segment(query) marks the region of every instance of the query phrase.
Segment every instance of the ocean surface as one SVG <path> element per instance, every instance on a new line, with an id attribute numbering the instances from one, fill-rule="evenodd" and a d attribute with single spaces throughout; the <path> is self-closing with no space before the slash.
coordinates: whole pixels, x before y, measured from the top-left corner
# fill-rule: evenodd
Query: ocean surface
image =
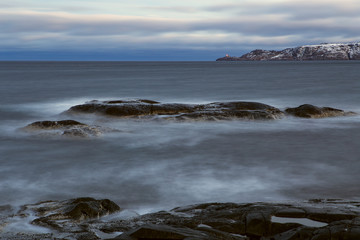
<path id="1" fill-rule="evenodd" d="M 121 131 L 88 139 L 74 139 L 66 137 L 37 136 L 18 130 L 34 121 L 70 119 L 60 114 L 72 106 L 93 100 L 148 99 L 168 103 L 206 103 L 218 101 L 256 101 L 283 109 L 307 103 L 322 106 L 328 106 L 360 113 L 360 61 L 320 61 L 316 62 L 0 62 L 0 205 L 10 204 L 14 206 L 46 200 L 59 200 L 85 196 L 97 198 L 109 198 L 123 208 L 131 209 L 142 213 L 190 204 L 208 202 L 239 202 L 304 200 L 315 198 L 333 198 L 360 199 L 360 117 L 356 116 L 316 119 L 303 119 L 291 117 L 269 121 L 249 121 L 243 120 L 208 122 L 166 122 L 102 117 L 90 115 L 78 116 L 71 118 L 85 123 L 111 127 Z"/>

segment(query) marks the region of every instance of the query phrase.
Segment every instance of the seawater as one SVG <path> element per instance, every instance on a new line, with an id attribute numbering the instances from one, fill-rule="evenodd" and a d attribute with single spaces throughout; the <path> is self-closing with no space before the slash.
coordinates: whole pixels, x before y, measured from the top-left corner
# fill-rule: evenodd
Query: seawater
<path id="1" fill-rule="evenodd" d="M 21 132 L 20 128 L 34 121 L 70 119 L 60 113 L 74 105 L 93 100 L 148 99 L 169 103 L 205 103 L 219 101 L 256 101 L 272 105 L 283 110 L 287 107 L 295 107 L 305 103 L 321 106 L 329 106 L 360 113 L 360 61 L 321 61 L 317 62 L 0 62 L 0 205 L 10 204 L 15 206 L 45 200 L 59 200 L 85 196 L 111 199 L 121 207 L 137 211 L 141 213 L 189 204 L 207 202 L 238 202 L 304 200 L 312 198 L 335 198 L 360 199 L 360 143 L 360 116 L 319 119 L 303 119 L 291 117 L 272 121 L 166 122 L 110 118 L 88 115 L 71 118 L 85 123 L 111 127 L 121 131 L 90 139 L 75 139 L 59 137 L 39 137 Z"/>

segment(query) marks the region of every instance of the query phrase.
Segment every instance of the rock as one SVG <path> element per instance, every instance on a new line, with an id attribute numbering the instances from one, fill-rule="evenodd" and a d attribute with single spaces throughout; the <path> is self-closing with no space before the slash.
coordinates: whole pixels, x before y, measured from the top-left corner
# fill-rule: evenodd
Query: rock
<path id="1" fill-rule="evenodd" d="M 74 128 L 63 130 L 65 131 L 61 134 L 64 136 L 77 137 L 85 137 L 96 136 L 100 136 L 102 133 L 103 132 L 100 127 L 94 126 L 83 126 L 85 127 L 78 128 Z"/>
<path id="2" fill-rule="evenodd" d="M 298 107 L 294 108 L 288 108 L 284 111 L 287 113 L 294 116 L 304 118 L 322 118 L 329 117 L 346 116 L 353 115 L 356 113 L 352 112 L 346 112 L 342 110 L 329 107 L 318 107 L 313 105 L 307 104 L 303 104 Z"/>
<path id="3" fill-rule="evenodd" d="M 228 233 L 216 230 L 209 228 L 197 228 L 196 230 L 182 227 L 172 227 L 164 225 L 145 225 L 133 230 L 125 233 L 113 239 L 120 239 L 124 240 L 129 239 L 139 240 L 144 239 L 155 239 L 178 240 L 189 240 L 193 239 L 202 240 L 215 240 L 219 239 L 228 240 L 243 240 L 247 239 L 246 237 L 236 236 L 237 235 L 232 235 Z"/>
<path id="4" fill-rule="evenodd" d="M 36 132 L 38 135 L 43 136 L 60 135 L 72 137 L 87 137 L 100 136 L 104 132 L 112 131 L 110 129 L 104 128 L 97 126 L 91 126 L 78 122 L 74 120 L 63 120 L 59 121 L 39 121 L 32 123 L 20 130 L 32 133 Z"/>
<path id="5" fill-rule="evenodd" d="M 96 231 L 92 231 L 91 224 L 89 224 L 93 219 L 97 220 L 99 217 L 119 211 L 120 209 L 118 205 L 108 199 L 96 200 L 92 198 L 77 198 L 63 201 L 46 201 L 22 206 L 16 214 L 10 215 L 6 221 L 10 227 L 13 224 L 23 226 L 28 226 L 30 227 L 25 227 L 24 232 L 19 232 L 7 231 L 6 226 L 3 230 L 0 230 L 0 239 L 22 239 L 26 240 L 61 239 L 101 239 L 96 235 Z M 36 229 L 35 233 L 31 231 L 30 224 L 40 227 L 50 229 L 46 231 L 42 229 Z M 26 223 L 26 221 L 31 221 L 31 223 Z"/>
<path id="6" fill-rule="evenodd" d="M 250 52 L 239 57 L 231 57 L 227 56 L 222 58 L 217 59 L 216 61 L 274 61 L 278 60 L 285 61 L 293 61 L 316 60 L 360 60 L 360 43 L 330 44 L 324 43 L 326 44 L 314 45 L 307 45 L 301 46 L 294 48 L 289 48 L 279 51 L 269 50 L 271 51 L 265 50 L 257 49 Z"/>
<path id="7" fill-rule="evenodd" d="M 305 218 L 306 216 L 306 211 L 303 209 L 296 208 L 290 207 L 285 207 L 278 210 L 274 213 L 274 216 L 279 217 L 297 218 Z"/>
<path id="8" fill-rule="evenodd" d="M 55 201 L 41 202 L 37 204 L 33 205 L 27 205 L 26 208 L 30 208 L 38 216 L 42 217 L 42 219 L 55 220 L 62 220 L 69 219 L 79 221 L 94 218 L 96 218 L 113 213 L 120 210 L 120 207 L 116 204 L 108 199 L 96 200 L 93 198 L 77 198 L 73 199 L 64 201 Z"/>
<path id="9" fill-rule="evenodd" d="M 147 239 L 207 239 L 214 240 L 218 239 L 231 240 L 257 239 L 268 240 L 283 240 L 360 239 L 360 202 L 340 200 L 322 200 L 287 203 L 251 203 L 247 204 L 227 203 L 207 203 L 175 208 L 169 211 L 163 211 L 141 215 L 135 215 L 131 218 L 119 218 L 116 214 L 112 216 L 101 218 L 104 214 L 113 213 L 120 210 L 118 206 L 109 200 L 96 200 L 92 198 L 79 198 L 63 201 L 48 201 L 23 206 L 16 214 L 9 215 L 7 220 L 11 225 L 12 217 L 26 219 L 30 216 L 35 216 L 32 224 L 56 230 L 43 234 L 0 232 L 0 239 L 124 239 L 132 240 Z M 294 222 L 308 219 L 325 223 L 321 226 L 309 226 Z M 282 223 L 273 221 L 273 216 L 287 218 Z M 5 207 L 5 212 L 10 207 Z"/>
<path id="10" fill-rule="evenodd" d="M 137 219 L 134 219 L 134 222 L 158 224 L 164 224 L 174 227 L 185 227 L 195 229 L 200 225 L 206 225 L 217 231 L 229 233 L 233 235 L 245 236 L 251 239 L 272 239 L 276 240 L 289 239 L 312 239 L 312 236 L 316 236 L 320 239 L 327 239 L 329 231 L 340 233 L 349 227 L 349 223 L 345 221 L 352 221 L 354 231 L 354 235 L 359 226 L 354 217 L 359 215 L 359 211 L 356 207 L 354 211 L 350 211 L 346 203 L 341 203 L 319 202 L 315 204 L 312 201 L 307 203 L 301 203 L 297 205 L 285 204 L 256 203 L 252 204 L 216 203 L 195 205 L 186 207 L 176 208 L 168 212 L 160 212 L 141 216 Z M 330 224 L 321 228 L 304 226 L 298 223 L 284 222 L 286 223 L 279 223 L 271 222 L 271 217 L 276 215 L 289 218 L 305 218 L 334 223 L 334 226 Z M 354 219 L 348 220 L 337 221 L 340 219 Z M 319 212 L 323 213 L 319 219 Z M 333 238 L 337 240 L 342 238 Z M 357 235 L 358 239 L 360 235 Z"/>
<path id="11" fill-rule="evenodd" d="M 82 225 L 83 221 L 88 221 L 93 219 L 97 219 L 102 216 L 108 215 L 120 210 L 120 207 L 116 204 L 108 199 L 96 200 L 92 198 L 79 198 L 63 201 L 52 201 L 42 202 L 31 205 L 25 205 L 21 211 L 25 213 L 32 212 L 37 218 L 32 221 L 32 224 L 56 230 L 60 232 L 71 232 L 84 233 L 89 232 L 87 226 Z"/>
<path id="12" fill-rule="evenodd" d="M 77 235 L 76 239 L 79 240 L 99 240 L 102 238 L 99 238 L 96 234 L 91 232 L 86 232 L 88 233 L 82 233 Z"/>
<path id="13" fill-rule="evenodd" d="M 79 126 L 84 126 L 85 124 L 78 122 L 74 120 L 62 120 L 60 121 L 39 121 L 32 123 L 27 126 L 27 128 L 44 129 L 59 129 L 68 127 Z"/>
<path id="14" fill-rule="evenodd" d="M 73 106 L 63 114 L 75 115 L 73 114 L 99 114 L 112 117 L 132 118 L 179 121 L 207 121 L 230 120 L 272 120 L 284 118 L 284 112 L 272 106 L 266 104 L 255 102 L 244 102 L 240 101 L 228 102 L 216 102 L 205 104 L 160 103 L 156 101 L 139 99 L 141 100 L 137 100 L 91 101 L 81 105 Z M 94 137 L 110 132 L 121 132 L 121 131 L 109 128 L 93 125 L 89 125 L 73 120 L 62 120 L 60 121 L 38 121 L 30 124 L 20 130 L 40 136 L 44 137 L 59 136 L 75 137 L 79 138 Z M 305 118 L 318 118 L 357 115 L 353 112 L 346 112 L 342 110 L 328 107 L 319 107 L 308 104 L 305 104 L 295 108 L 288 108 L 284 111 L 290 115 Z"/>
<path id="15" fill-rule="evenodd" d="M 66 113 L 70 114 L 79 113 L 93 113 L 116 117 L 161 117 L 161 119 L 174 120 L 219 120 L 242 119 L 277 119 L 283 117 L 283 112 L 276 108 L 265 104 L 254 102 L 217 102 L 206 104 L 190 104 L 168 103 L 161 103 L 149 100 L 135 100 L 129 101 L 119 100 L 117 101 L 106 101 L 102 102 L 98 101 L 92 101 L 84 104 L 71 107 Z"/>
<path id="16" fill-rule="evenodd" d="M 68 218 L 76 220 L 80 220 L 92 218 L 98 218 L 101 216 L 110 214 L 120 210 L 120 207 L 116 204 L 108 199 L 96 200 L 92 198 L 79 198 L 66 202 L 66 207 L 63 213 L 59 213 Z"/>

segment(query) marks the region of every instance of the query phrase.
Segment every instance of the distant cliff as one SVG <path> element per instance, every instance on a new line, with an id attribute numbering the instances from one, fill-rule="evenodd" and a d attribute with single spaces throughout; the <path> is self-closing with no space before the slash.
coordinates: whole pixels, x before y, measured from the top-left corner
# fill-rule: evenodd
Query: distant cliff
<path id="1" fill-rule="evenodd" d="M 288 48 L 280 51 L 270 50 L 264 50 L 258 49 L 250 52 L 239 57 L 226 56 L 218 59 L 215 61 L 294 61 L 317 60 L 360 60 L 360 41 L 359 43 L 337 44 L 306 45 L 294 48 Z"/>

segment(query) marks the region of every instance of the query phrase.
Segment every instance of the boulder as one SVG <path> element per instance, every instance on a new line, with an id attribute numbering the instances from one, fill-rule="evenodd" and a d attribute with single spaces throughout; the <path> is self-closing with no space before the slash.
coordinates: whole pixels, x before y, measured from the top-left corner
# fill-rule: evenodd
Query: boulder
<path id="1" fill-rule="evenodd" d="M 96 218 L 113 213 L 120 210 L 120 207 L 115 203 L 108 199 L 97 200 L 93 198 L 88 197 L 84 198 L 79 198 L 62 201 L 53 201 L 41 202 L 38 204 L 25 206 L 28 208 L 31 208 L 37 215 L 50 220 L 62 220 L 66 219 L 77 220 L 84 220 L 92 218 Z"/>
<path id="2" fill-rule="evenodd" d="M 82 137 L 80 138 L 87 137 L 100 136 L 104 132 L 111 130 L 97 126 L 92 126 L 73 120 L 63 120 L 59 121 L 38 121 L 30 124 L 20 129 L 29 133 L 35 133 L 38 135 L 43 136 L 60 135 L 72 137 Z"/>
<path id="3" fill-rule="evenodd" d="M 272 106 L 255 102 L 217 102 L 206 104 L 192 104 L 170 103 L 161 103 L 150 100 L 133 100 L 129 101 L 121 100 L 116 100 L 114 101 L 92 101 L 84 104 L 71 107 L 70 109 L 65 112 L 68 114 L 83 113 L 92 114 L 98 114 L 115 117 L 157 117 L 162 119 L 173 120 L 220 120 L 243 119 L 258 119 L 262 120 L 273 119 L 278 119 L 283 116 L 283 112 Z"/>
<path id="4" fill-rule="evenodd" d="M 288 108 L 284 111 L 287 113 L 294 116 L 304 118 L 324 118 L 328 117 L 347 116 L 353 115 L 356 113 L 352 112 L 346 112 L 342 110 L 334 108 L 328 107 L 318 107 L 313 105 L 307 104 L 303 104 L 298 107 L 292 108 Z"/>

